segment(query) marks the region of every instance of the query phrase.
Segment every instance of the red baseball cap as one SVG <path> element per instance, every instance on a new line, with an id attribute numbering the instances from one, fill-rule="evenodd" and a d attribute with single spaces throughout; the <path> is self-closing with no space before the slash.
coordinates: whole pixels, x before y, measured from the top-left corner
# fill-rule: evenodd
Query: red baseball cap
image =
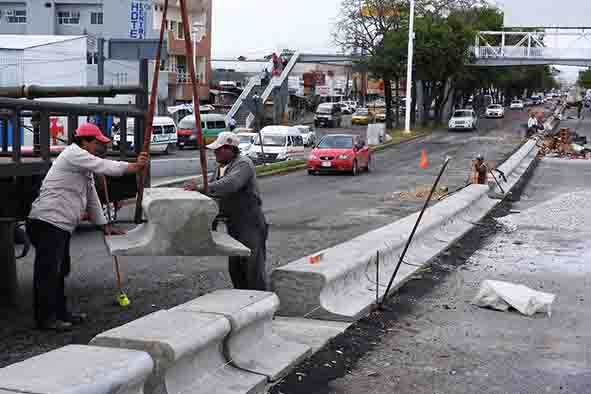
<path id="1" fill-rule="evenodd" d="M 107 144 L 111 142 L 111 140 L 105 136 L 97 126 L 93 124 L 89 123 L 85 123 L 80 125 L 74 134 L 78 137 L 94 137 L 99 143 Z"/>

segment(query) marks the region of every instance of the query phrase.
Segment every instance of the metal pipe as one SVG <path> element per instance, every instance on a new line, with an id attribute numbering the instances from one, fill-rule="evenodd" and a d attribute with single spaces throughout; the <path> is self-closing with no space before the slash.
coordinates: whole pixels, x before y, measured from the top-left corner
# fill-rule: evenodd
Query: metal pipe
<path id="1" fill-rule="evenodd" d="M 185 48 L 189 64 L 188 64 L 194 104 L 194 114 L 197 133 L 197 139 L 199 144 L 200 160 L 201 168 L 202 172 L 203 192 L 208 193 L 208 181 L 207 156 L 204 143 L 203 132 L 201 125 L 200 103 L 200 99 L 193 60 L 193 49 L 189 27 L 189 18 L 187 10 L 187 2 L 184 0 L 180 0 L 181 16 L 183 25 L 185 40 Z"/>
<path id="2" fill-rule="evenodd" d="M 42 112 L 46 111 L 51 113 L 88 115 L 93 114 L 106 113 L 116 115 L 125 115 L 133 117 L 145 117 L 145 112 L 138 108 L 130 105 L 109 105 L 87 104 L 79 104 L 55 102 L 44 101 L 24 100 L 13 98 L 0 97 L 0 109 L 14 109 L 36 111 Z"/>
<path id="3" fill-rule="evenodd" d="M 50 86 L 28 85 L 0 88 L 0 97 L 19 98 L 54 98 L 77 97 L 115 97 L 118 95 L 142 93 L 143 89 L 140 86 L 134 85 L 112 86 L 114 85 L 98 86 L 60 86 L 54 87 Z"/>
<path id="4" fill-rule="evenodd" d="M 447 157 L 433 185 L 422 209 L 419 215 L 400 257 L 397 265 L 393 274 L 392 275 L 382 299 L 378 306 L 381 308 L 383 305 L 387 297 L 395 278 L 413 239 L 416 232 L 424 214 L 442 176 L 451 159 Z"/>
<path id="5" fill-rule="evenodd" d="M 150 145 L 152 137 L 153 120 L 157 98 L 157 94 L 161 63 L 161 56 L 164 40 L 164 31 L 166 30 L 167 22 L 168 0 L 165 0 L 161 24 L 158 50 L 156 56 L 154 77 L 152 83 L 152 88 L 148 111 L 145 116 L 145 127 L 143 145 L 143 152 L 150 152 Z M 142 218 L 142 206 L 145 183 L 146 177 L 148 176 L 149 166 L 148 164 L 142 171 L 138 173 L 138 192 L 136 201 L 135 218 L 136 223 L 140 225 Z M 126 136 L 122 135 L 120 141 L 126 140 Z"/>

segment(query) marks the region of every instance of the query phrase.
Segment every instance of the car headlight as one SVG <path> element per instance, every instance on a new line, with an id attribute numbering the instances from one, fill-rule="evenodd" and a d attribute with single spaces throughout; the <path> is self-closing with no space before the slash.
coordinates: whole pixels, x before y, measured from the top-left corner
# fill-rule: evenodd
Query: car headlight
<path id="1" fill-rule="evenodd" d="M 346 154 L 341 154 L 343 155 L 339 155 L 338 158 L 340 160 L 348 160 L 349 158 L 350 157 Z"/>
<path id="2" fill-rule="evenodd" d="M 286 151 L 282 151 L 277 155 L 277 159 L 281 160 L 286 158 L 287 157 L 287 153 Z"/>
<path id="3" fill-rule="evenodd" d="M 191 134 L 189 138 L 191 140 L 196 140 L 196 135 L 192 134 Z"/>
<path id="4" fill-rule="evenodd" d="M 310 154 L 308 158 L 310 160 L 318 160 L 318 158 L 315 154 L 311 153 Z"/>

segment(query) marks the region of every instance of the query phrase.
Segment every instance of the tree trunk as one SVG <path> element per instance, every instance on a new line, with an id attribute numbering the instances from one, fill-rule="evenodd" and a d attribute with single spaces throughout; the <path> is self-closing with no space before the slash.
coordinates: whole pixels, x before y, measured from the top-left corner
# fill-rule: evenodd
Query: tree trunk
<path id="1" fill-rule="evenodd" d="M 424 85 L 423 81 L 418 80 L 416 81 L 417 101 L 417 106 L 418 112 L 417 116 L 419 124 L 424 125 L 425 123 L 425 114 L 424 91 Z"/>
<path id="2" fill-rule="evenodd" d="M 392 85 L 391 80 L 389 74 L 384 77 L 385 103 L 386 101 L 386 129 L 390 130 L 393 128 L 392 115 Z"/>
<path id="3" fill-rule="evenodd" d="M 399 77 L 396 77 L 395 82 L 396 80 L 396 104 L 395 123 L 395 127 L 398 128 L 400 127 L 400 81 Z"/>

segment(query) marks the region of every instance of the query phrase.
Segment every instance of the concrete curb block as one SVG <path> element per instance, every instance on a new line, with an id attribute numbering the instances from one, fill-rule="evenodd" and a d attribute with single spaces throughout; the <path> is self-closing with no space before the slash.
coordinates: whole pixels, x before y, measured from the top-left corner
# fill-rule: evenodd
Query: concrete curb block
<path id="1" fill-rule="evenodd" d="M 343 321 L 354 321 L 364 316 L 376 300 L 376 253 L 380 252 L 380 275 L 378 289 L 378 294 L 382 296 L 402 249 L 419 213 L 418 212 L 389 225 L 381 228 L 329 249 L 319 252 L 322 257 L 319 263 L 311 264 L 309 256 L 272 271 L 272 285 L 281 300 L 280 314 L 288 316 L 302 316 L 321 319 Z M 476 222 L 482 219 L 496 203 L 487 197 L 488 187 L 483 185 L 473 185 L 428 209 L 419 228 L 414 241 L 396 280 L 395 289 L 405 282 L 424 264 L 431 260 L 470 230 Z"/>
<path id="2" fill-rule="evenodd" d="M 109 349 L 100 347 L 77 345 L 69 345 L 6 367 L 0 370 L 0 393 L 24 393 L 47 394 L 65 393 L 74 394 L 144 394 L 143 387 L 153 369 L 154 365 L 149 355 L 145 352 L 123 349 Z"/>
<path id="3" fill-rule="evenodd" d="M 360 236 L 352 240 L 298 260 L 272 271 L 272 286 L 281 300 L 280 314 L 285 316 L 302 317 L 341 321 L 356 321 L 365 315 L 376 302 L 376 294 L 382 298 L 388 281 L 394 270 L 405 243 L 419 214 L 418 212 L 392 224 Z M 491 187 L 483 185 L 472 185 L 431 207 L 427 210 L 393 285 L 393 290 L 399 288 L 424 266 L 468 232 L 501 201 L 487 197 Z M 509 193 L 535 164 L 538 151 L 535 140 L 529 140 L 498 169 L 506 173 L 505 192 Z M 380 275 L 377 279 L 376 267 L 378 251 L 380 256 L 379 267 Z M 314 256 L 320 256 L 320 261 L 315 261 Z"/>
<path id="4" fill-rule="evenodd" d="M 272 325 L 273 318 L 279 306 L 279 299 L 274 293 L 259 291 L 237 290 L 219 290 L 174 308 L 170 311 L 205 313 L 210 313 L 224 316 L 231 322 L 231 331 L 224 345 L 226 357 L 235 367 L 255 373 L 267 376 L 271 382 L 276 381 L 289 373 L 292 367 L 296 365 L 308 356 L 311 350 L 308 346 L 286 340 L 274 333 Z"/>
<path id="5" fill-rule="evenodd" d="M 218 212 L 218 206 L 211 198 L 199 193 L 185 191 L 177 188 L 146 189 L 142 205 L 146 217 L 149 221 L 138 226 L 126 234 L 121 236 L 107 237 L 106 242 L 111 254 L 117 256 L 219 256 L 238 255 L 247 256 L 251 253 L 249 249 L 225 233 L 212 231 L 212 223 Z"/>
<path id="6" fill-rule="evenodd" d="M 152 357 L 155 367 L 145 386 L 145 394 L 210 393 L 233 394 L 259 393 L 263 391 L 267 380 L 265 376 L 252 373 L 237 369 L 229 365 L 223 353 L 223 342 L 230 332 L 232 326 L 226 317 L 214 314 L 159 311 L 119 327 L 108 331 L 97 336 L 91 341 L 92 345 L 145 351 Z"/>

